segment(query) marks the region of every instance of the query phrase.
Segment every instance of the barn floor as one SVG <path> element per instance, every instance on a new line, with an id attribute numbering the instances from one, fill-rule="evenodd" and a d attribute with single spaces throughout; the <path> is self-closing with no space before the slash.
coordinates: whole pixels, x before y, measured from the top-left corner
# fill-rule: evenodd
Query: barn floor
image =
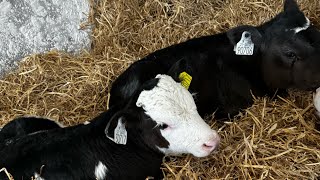
<path id="1" fill-rule="evenodd" d="M 94 13 L 90 19 L 95 27 L 93 31 L 93 48 L 91 52 L 84 52 L 79 56 L 75 57 L 67 54 L 60 54 L 53 52 L 42 55 L 32 55 L 19 65 L 19 69 L 0 81 L 0 123 L 4 124 L 16 116 L 30 114 L 49 117 L 57 120 L 66 125 L 73 125 L 92 118 L 101 112 L 107 109 L 110 85 L 114 79 L 134 61 L 158 49 L 196 37 L 221 32 L 235 26 L 243 24 L 257 25 L 268 20 L 282 10 L 282 1 L 266 0 L 156 0 L 101 0 L 99 4 L 93 4 Z M 218 123 L 211 117 L 206 118 L 212 127 L 219 130 L 222 140 L 219 151 L 206 158 L 197 158 L 190 156 L 175 157 L 165 158 L 162 169 L 166 179 L 316 179 L 320 174 L 320 132 L 315 130 L 317 120 L 314 114 L 315 110 L 312 103 L 312 93 L 291 90 L 289 96 L 284 98 L 280 97 L 273 99 L 257 98 L 254 105 L 226 123 Z M 298 0 L 300 6 L 314 24 L 320 27 L 320 2 L 316 0 Z"/>

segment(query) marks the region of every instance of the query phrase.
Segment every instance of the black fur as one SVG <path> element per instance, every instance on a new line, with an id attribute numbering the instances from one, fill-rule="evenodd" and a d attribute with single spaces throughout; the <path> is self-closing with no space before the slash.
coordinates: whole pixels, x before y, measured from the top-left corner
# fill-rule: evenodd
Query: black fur
<path id="1" fill-rule="evenodd" d="M 4 141 L 5 139 L 9 139 L 15 137 L 21 137 L 34 132 L 52 129 L 56 128 L 60 128 L 60 126 L 55 122 L 51 120 L 45 118 L 35 117 L 20 117 L 11 121 L 2 128 L 0 132 L 0 143 Z"/>

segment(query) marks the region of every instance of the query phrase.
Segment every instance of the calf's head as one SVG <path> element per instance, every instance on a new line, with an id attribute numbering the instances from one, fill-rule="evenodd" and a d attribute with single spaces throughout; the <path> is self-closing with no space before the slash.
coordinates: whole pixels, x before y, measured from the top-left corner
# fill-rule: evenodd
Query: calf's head
<path id="1" fill-rule="evenodd" d="M 261 26 L 260 29 L 264 35 L 264 41 L 261 46 L 262 58 L 262 70 L 265 81 L 270 87 L 277 88 L 291 88 L 289 87 L 304 89 L 316 88 L 320 86 L 320 32 L 311 24 L 309 20 L 299 9 L 297 3 L 293 0 L 286 0 L 284 6 L 284 11 L 282 12 L 269 22 Z"/>
<path id="2" fill-rule="evenodd" d="M 199 115 L 194 101 L 191 94 L 180 84 L 174 81 L 170 76 L 164 75 L 157 75 L 155 79 L 149 81 L 144 84 L 141 91 L 137 93 L 135 97 L 132 98 L 130 103 L 120 112 L 113 117 L 106 129 L 107 136 L 114 138 L 113 135 L 119 125 L 123 127 L 127 131 L 128 143 L 133 142 L 141 142 L 154 150 L 159 151 L 167 155 L 172 155 L 176 154 L 189 153 L 197 157 L 203 157 L 208 155 L 218 146 L 220 139 L 216 131 L 212 130 Z"/>

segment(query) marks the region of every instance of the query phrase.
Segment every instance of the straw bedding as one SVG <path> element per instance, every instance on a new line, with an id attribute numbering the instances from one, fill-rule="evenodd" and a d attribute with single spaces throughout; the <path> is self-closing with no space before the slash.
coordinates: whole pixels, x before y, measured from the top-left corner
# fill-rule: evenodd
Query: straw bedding
<path id="1" fill-rule="evenodd" d="M 41 55 L 33 55 L 24 59 L 17 70 L 0 80 L 0 126 L 17 116 L 29 114 L 48 117 L 57 120 L 66 125 L 73 125 L 90 119 L 108 108 L 109 91 L 111 82 L 134 61 L 158 49 L 196 37 L 221 32 L 238 25 L 244 24 L 257 25 L 270 19 L 282 9 L 282 1 L 266 0 L 102 0 L 97 3 L 92 2 L 92 11 L 90 15 L 90 23 L 94 27 L 92 51 L 82 53 L 76 57 L 70 55 L 53 52 Z M 162 169 L 166 179 L 316 179 L 320 174 L 320 133 L 314 129 L 317 124 L 317 120 L 312 103 L 312 93 L 291 90 L 289 97 L 267 98 L 257 98 L 253 106 L 247 109 L 226 123 L 217 123 L 213 117 L 206 118 L 214 129 L 218 129 L 222 139 L 221 145 L 218 152 L 206 158 L 196 158 L 192 156 L 170 157 L 165 158 Z M 298 0 L 301 8 L 315 25 L 320 26 L 320 2 L 316 0 Z"/>

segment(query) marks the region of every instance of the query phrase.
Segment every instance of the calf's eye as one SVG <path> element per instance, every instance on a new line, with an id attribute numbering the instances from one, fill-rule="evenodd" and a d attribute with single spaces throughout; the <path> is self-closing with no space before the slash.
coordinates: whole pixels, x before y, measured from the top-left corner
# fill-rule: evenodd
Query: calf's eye
<path id="1" fill-rule="evenodd" d="M 168 128 L 169 126 L 167 124 L 163 123 L 159 125 L 159 128 L 163 130 Z"/>
<path id="2" fill-rule="evenodd" d="M 285 54 L 288 58 L 293 59 L 297 59 L 297 55 L 293 52 L 286 52 Z"/>

